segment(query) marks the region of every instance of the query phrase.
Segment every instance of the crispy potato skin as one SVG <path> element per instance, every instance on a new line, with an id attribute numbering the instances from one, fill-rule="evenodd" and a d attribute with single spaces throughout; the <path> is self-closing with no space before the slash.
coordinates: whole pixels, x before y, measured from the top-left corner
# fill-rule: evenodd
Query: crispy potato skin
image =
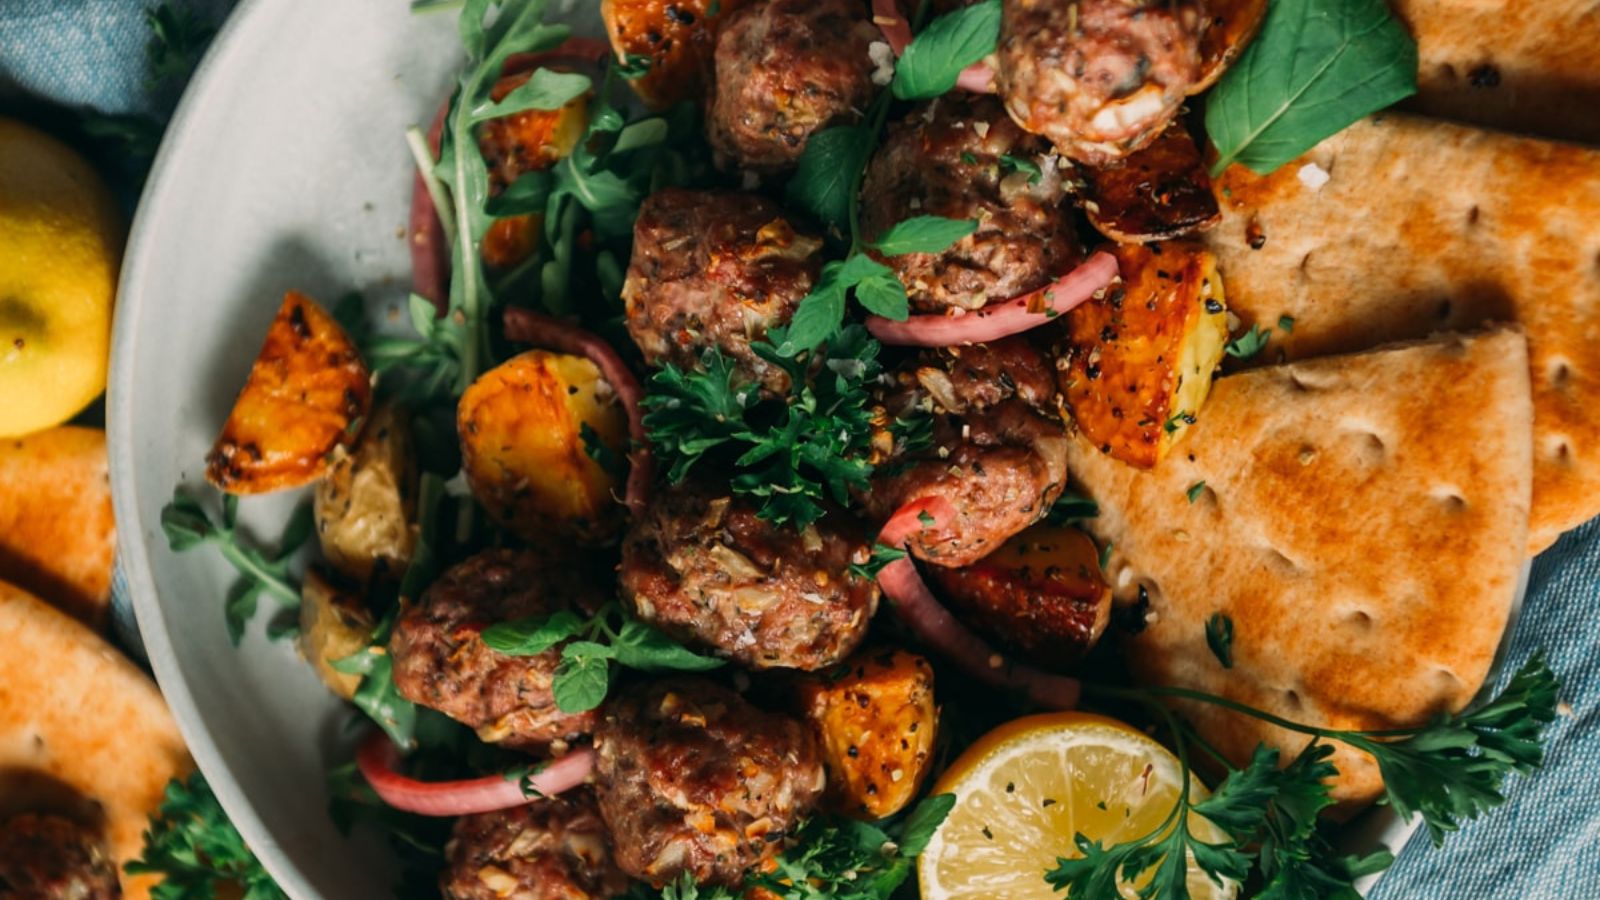
<path id="1" fill-rule="evenodd" d="M 1200 78 L 1191 91 L 1191 95 L 1207 89 L 1213 85 L 1240 54 L 1259 29 L 1266 13 L 1267 0 L 1207 0 L 1204 8 L 1210 19 L 1200 42 Z"/>
<path id="2" fill-rule="evenodd" d="M 541 539 L 554 529 L 588 542 L 602 543 L 614 536 L 621 522 L 621 505 L 614 500 L 620 481 L 591 457 L 581 434 L 585 423 L 595 432 L 601 444 L 620 459 L 626 450 L 626 416 L 592 362 L 583 358 L 535 350 L 524 353 L 483 374 L 462 396 L 457 412 L 464 467 L 471 488 L 492 518 L 525 540 Z"/>
<path id="3" fill-rule="evenodd" d="M 1115 247 L 1124 284 L 1112 288 L 1104 298 L 1083 304 L 1067 315 L 1065 345 L 1056 351 L 1067 367 L 1058 370 L 1058 382 L 1081 433 L 1103 452 L 1140 469 L 1154 467 L 1200 411 L 1228 336 L 1222 282 L 1212 254 L 1191 243 L 1126 244 Z"/>
<path id="4" fill-rule="evenodd" d="M 1035 663 L 1050 668 L 1060 668 L 1078 661 L 1091 650 L 1105 631 L 1111 610 L 1111 589 L 1099 566 L 1099 552 L 1092 538 L 1079 529 L 1041 524 L 1013 537 L 993 553 L 973 565 L 959 569 L 929 567 L 927 574 L 936 582 L 955 611 L 968 623 L 1013 647 Z"/>
<path id="5" fill-rule="evenodd" d="M 299 647 L 302 655 L 312 666 L 320 678 L 337 696 L 349 700 L 361 683 L 362 675 L 339 672 L 331 663 L 352 655 L 367 647 L 374 628 L 372 616 L 363 605 L 359 594 L 344 590 L 314 567 L 308 569 L 302 583 L 301 594 Z"/>
<path id="6" fill-rule="evenodd" d="M 1083 207 L 1091 223 L 1103 234 L 1120 243 L 1146 242 L 1172 239 L 1214 226 L 1220 219 L 1220 212 L 1200 150 L 1181 120 L 1173 122 L 1152 144 L 1118 161 L 1099 168 L 1083 167 L 1086 186 Z"/>
<path id="7" fill-rule="evenodd" d="M 385 403 L 374 411 L 351 452 L 336 448 L 328 474 L 316 487 L 314 498 L 315 527 L 324 556 L 338 571 L 364 585 L 375 578 L 396 577 L 409 565 L 416 535 L 413 519 L 417 473 L 409 425 L 404 413 Z"/>
<path id="8" fill-rule="evenodd" d="M 607 34 L 618 59 L 626 62 L 630 56 L 648 59 L 648 72 L 629 82 L 647 105 L 655 109 L 663 109 L 681 100 L 699 100 L 703 95 L 711 75 L 717 28 L 728 14 L 746 5 L 747 0 L 602 0 L 601 11 Z"/>
<path id="9" fill-rule="evenodd" d="M 357 432 L 351 427 L 367 415 L 371 400 L 370 374 L 357 349 L 336 321 L 311 298 L 291 290 L 285 297 L 246 382 L 207 460 L 206 478 L 219 490 L 238 495 L 258 494 L 307 485 L 327 472 L 329 454 L 337 447 L 350 445 Z"/>
<path id="10" fill-rule="evenodd" d="M 802 711 L 817 736 L 827 774 L 824 804 L 835 812 L 867 820 L 881 819 L 902 809 L 913 799 L 931 767 L 939 714 L 934 699 L 934 673 L 927 660 L 908 651 L 878 647 L 864 649 L 834 669 L 800 680 L 797 690 Z"/>

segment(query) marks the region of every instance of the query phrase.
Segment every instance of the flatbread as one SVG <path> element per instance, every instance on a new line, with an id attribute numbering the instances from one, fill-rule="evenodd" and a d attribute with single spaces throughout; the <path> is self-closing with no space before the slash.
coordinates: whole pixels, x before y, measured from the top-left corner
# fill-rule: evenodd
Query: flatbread
<path id="1" fill-rule="evenodd" d="M 1235 165 L 1215 184 L 1224 219 L 1204 240 L 1218 256 L 1229 307 L 1246 322 L 1275 330 L 1262 362 L 1345 352 L 1449 330 L 1469 330 L 1493 321 L 1519 322 L 1528 338 L 1535 410 L 1535 476 L 1530 552 L 1545 549 L 1562 533 L 1600 514 L 1600 151 L 1494 133 L 1400 115 L 1362 121 L 1265 179 Z M 1278 323 L 1292 316 L 1292 333 L 1285 334 Z"/>
<path id="2" fill-rule="evenodd" d="M 1138 471 L 1099 452 L 1079 437 L 1069 462 L 1083 489 L 1101 504 L 1089 527 L 1114 549 L 1107 568 L 1120 603 L 1148 595 L 1147 625 L 1126 647 L 1130 668 L 1141 682 L 1203 689 L 1300 722 L 1367 730 L 1409 725 L 1466 705 L 1484 682 L 1508 619 L 1524 554 L 1530 486 L 1531 419 L 1524 339 L 1512 330 L 1256 369 L 1219 379 L 1195 426 L 1154 471 Z M 1292 755 L 1307 738 L 1209 705 L 1183 705 L 1201 733 L 1240 766 L 1262 740 Z M 1339 744 L 1334 797 L 1348 808 L 1376 799 L 1382 783 L 1373 759 Z M 1233 621 L 1232 668 L 1226 670 L 1208 647 L 1204 623 L 1219 611 Z"/>
<path id="3" fill-rule="evenodd" d="M 108 616 L 115 543 L 115 534 L 104 431 L 67 425 L 21 438 L 0 441 L 0 579 L 24 588 L 103 632 Z"/>
<path id="4" fill-rule="evenodd" d="M 1419 93 L 1406 106 L 1427 114 L 1526 134 L 1600 144 L 1600 4 L 1592 0 L 1391 0 L 1391 5 L 1417 38 L 1419 58 Z"/>
<path id="5" fill-rule="evenodd" d="M 140 855 L 143 832 L 170 779 L 190 772 L 192 765 L 177 726 L 154 683 L 89 628 L 16 587 L 0 581 L 0 646 L 4 663 L 0 673 L 0 817 L 28 810 L 67 815 L 104 825 L 108 846 L 119 865 Z M 122 876 L 126 900 L 144 900 L 157 878 Z"/>

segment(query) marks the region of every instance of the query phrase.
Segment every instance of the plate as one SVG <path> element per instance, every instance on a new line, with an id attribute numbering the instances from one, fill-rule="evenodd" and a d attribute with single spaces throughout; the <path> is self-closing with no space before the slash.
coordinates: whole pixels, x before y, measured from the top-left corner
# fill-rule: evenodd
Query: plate
<path id="1" fill-rule="evenodd" d="M 373 835 L 345 840 L 329 821 L 324 780 L 330 761 L 350 758 L 349 707 L 332 697 L 287 642 L 271 643 L 262 635 L 262 614 L 237 649 L 228 642 L 221 609 L 234 572 L 211 550 L 177 555 L 168 549 L 158 520 L 176 485 L 202 485 L 204 460 L 286 289 L 301 289 L 329 304 L 351 289 L 398 316 L 411 280 L 404 233 L 412 178 L 403 129 L 431 119 L 460 62 L 453 12 L 409 16 L 395 0 L 288 3 L 245 0 L 226 24 L 195 76 L 164 139 L 130 235 L 116 315 L 108 409 L 113 485 L 122 559 L 151 663 L 197 761 L 229 814 L 276 881 L 294 898 L 384 897 L 391 894 L 397 868 Z M 1411 831 L 1384 807 L 1354 821 L 1345 835 L 1352 849 L 1399 848 Z M 241 525 L 269 542 L 303 494 L 244 499 Z M 601 35 L 595 5 L 555 2 L 580 33 Z"/>

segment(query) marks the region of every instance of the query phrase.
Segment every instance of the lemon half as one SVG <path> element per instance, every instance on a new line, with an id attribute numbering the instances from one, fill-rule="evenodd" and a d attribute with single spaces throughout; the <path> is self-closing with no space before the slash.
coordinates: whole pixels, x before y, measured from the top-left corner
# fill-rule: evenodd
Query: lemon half
<path id="1" fill-rule="evenodd" d="M 919 876 L 923 900 L 1061 900 L 1043 877 L 1060 856 L 1076 856 L 1073 835 L 1081 833 L 1107 847 L 1143 836 L 1158 828 L 1179 801 L 1181 764 L 1163 745 L 1125 723 L 1094 714 L 1067 712 L 1020 718 L 989 733 L 966 751 L 941 777 L 933 791 L 957 795 L 955 807 L 919 859 Z M 1232 898 L 1238 890 L 1234 885 L 1219 886 L 1191 865 L 1187 884 L 1192 898 Z M 1191 814 L 1190 828 L 1197 838 L 1215 842 L 1224 834 L 1207 820 Z M 1191 776 L 1191 803 L 1209 795 L 1201 781 Z M 1134 884 L 1123 884 L 1122 895 L 1134 898 Z"/>

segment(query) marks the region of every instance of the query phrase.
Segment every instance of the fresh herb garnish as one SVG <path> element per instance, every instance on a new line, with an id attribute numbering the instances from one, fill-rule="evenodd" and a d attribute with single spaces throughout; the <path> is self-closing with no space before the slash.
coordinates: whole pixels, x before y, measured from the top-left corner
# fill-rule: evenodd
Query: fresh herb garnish
<path id="1" fill-rule="evenodd" d="M 937 253 L 942 252 L 961 239 L 975 232 L 979 224 L 976 219 L 953 219 L 923 214 L 898 223 L 870 243 L 870 247 L 887 256 L 892 256 L 916 253 Z"/>
<path id="2" fill-rule="evenodd" d="M 1286 315 L 1280 315 L 1278 322 L 1278 328 L 1286 334 L 1292 333 L 1295 324 L 1295 320 L 1292 316 Z"/>
<path id="3" fill-rule="evenodd" d="M 384 731 L 397 746 L 408 752 L 415 746 L 415 730 L 419 711 L 415 704 L 401 696 L 393 679 L 393 661 L 386 648 L 400 609 L 394 606 L 374 629 L 368 647 L 349 656 L 328 662 L 338 672 L 363 676 L 350 701 Z"/>
<path id="4" fill-rule="evenodd" d="M 1218 156 L 1210 169 L 1214 178 L 1235 161 L 1265 175 L 1361 118 L 1415 93 L 1418 62 L 1416 44 L 1383 0 L 1276 0 L 1269 4 L 1261 31 L 1207 97 L 1204 124 Z"/>
<path id="5" fill-rule="evenodd" d="M 563 642 L 560 663 L 553 677 L 552 688 L 558 708 L 567 713 L 585 712 L 598 706 L 606 697 L 611 681 L 611 662 L 642 671 L 704 671 L 724 665 L 722 660 L 695 654 L 650 625 L 625 613 L 620 605 L 611 602 L 587 620 L 567 610 L 493 625 L 482 632 L 482 640 L 493 650 L 511 656 L 538 655 Z"/>
<path id="6" fill-rule="evenodd" d="M 902 548 L 878 542 L 873 545 L 870 556 L 867 562 L 863 564 L 852 564 L 849 570 L 854 576 L 869 581 L 875 581 L 878 575 L 884 567 L 895 561 L 906 558 L 907 552 Z"/>
<path id="7" fill-rule="evenodd" d="M 1066 489 L 1056 500 L 1047 515 L 1048 522 L 1053 525 L 1071 524 L 1086 519 L 1099 517 L 1099 505 L 1095 500 Z"/>
<path id="8" fill-rule="evenodd" d="M 954 88 L 962 70 L 995 51 L 999 39 L 1002 0 L 984 0 L 979 3 L 961 8 L 936 18 L 920 31 L 906 48 L 897 63 L 892 88 L 895 97 L 902 100 L 921 100 L 939 96 Z"/>
<path id="9" fill-rule="evenodd" d="M 1272 332 L 1270 328 L 1264 330 L 1260 328 L 1259 324 L 1252 324 L 1249 330 L 1243 334 L 1228 341 L 1224 347 L 1225 352 L 1230 356 L 1240 359 L 1248 359 L 1256 355 L 1264 349 L 1268 343 Z"/>
<path id="10" fill-rule="evenodd" d="M 1204 490 L 1206 484 L 1204 480 L 1193 483 L 1186 491 L 1186 496 L 1188 503 L 1193 504 L 1200 497 Z"/>
<path id="11" fill-rule="evenodd" d="M 1233 664 L 1232 655 L 1232 647 L 1234 636 L 1234 623 L 1229 615 L 1218 612 L 1209 617 L 1205 625 L 1205 634 L 1208 647 L 1224 669 L 1231 669 Z"/>
<path id="12" fill-rule="evenodd" d="M 277 900 L 288 896 L 275 884 L 226 815 L 202 775 L 197 771 L 184 780 L 174 778 L 166 787 L 161 805 L 144 833 L 144 846 L 140 857 L 123 866 L 127 873 L 161 875 L 162 881 L 150 890 L 154 900 L 208 900 L 235 889 L 246 900 Z"/>
<path id="13" fill-rule="evenodd" d="M 1029 184 L 1036 184 L 1042 179 L 1042 170 L 1032 159 L 1005 154 L 1000 157 L 1000 163 L 1003 169 L 1008 172 L 1024 172 L 1030 175 Z"/>
<path id="14" fill-rule="evenodd" d="M 821 131 L 810 137 L 786 189 L 786 197 L 790 204 L 814 216 L 826 224 L 842 231 L 848 227 L 857 179 L 867 164 L 875 144 L 875 134 L 867 124 L 838 126 Z"/>
<path id="15" fill-rule="evenodd" d="M 1440 717 L 1426 725 L 1381 731 L 1351 731 L 1316 727 L 1293 722 L 1215 695 L 1183 688 L 1090 688 L 1105 697 L 1151 705 L 1166 721 L 1177 749 L 1184 789 L 1163 824 L 1141 837 L 1108 847 L 1079 834 L 1075 838 L 1076 857 L 1060 859 L 1044 878 L 1052 887 L 1078 897 L 1118 897 L 1119 885 L 1147 875 L 1151 880 L 1137 892 L 1142 899 L 1187 897 L 1185 882 L 1189 860 L 1214 881 L 1242 882 L 1257 868 L 1266 884 L 1262 897 L 1284 900 L 1307 898 L 1356 898 L 1353 880 L 1385 868 L 1393 860 L 1386 851 L 1363 857 L 1338 856 L 1319 829 L 1317 813 L 1333 803 L 1327 779 L 1336 774 L 1328 741 L 1343 742 L 1373 755 L 1381 769 L 1388 803 L 1406 820 L 1419 814 L 1435 844 L 1461 824 L 1504 802 L 1500 787 L 1510 772 L 1528 772 L 1542 764 L 1541 729 L 1555 717 L 1558 683 L 1540 655 L 1533 656 L 1492 700 L 1474 710 Z M 1314 738 L 1290 764 L 1280 770 L 1278 751 L 1259 746 L 1245 768 L 1232 770 L 1207 800 L 1191 801 L 1188 750 L 1190 740 L 1216 754 L 1163 704 L 1173 698 L 1216 705 Z M 1211 844 L 1190 831 L 1190 816 L 1206 818 L 1227 834 L 1223 840 Z"/>
<path id="16" fill-rule="evenodd" d="M 231 494 L 222 494 L 221 522 L 213 522 L 196 497 L 176 490 L 172 501 L 161 511 L 160 522 L 171 550 L 182 553 L 207 544 L 215 545 L 221 554 L 243 577 L 228 590 L 224 610 L 226 627 L 231 643 L 238 645 L 246 626 L 254 616 L 263 595 L 275 600 L 285 609 L 297 609 L 301 601 L 299 589 L 289 575 L 289 559 L 312 535 L 312 512 L 309 505 L 301 505 L 292 516 L 281 537 L 276 552 L 269 553 L 248 545 L 236 529 L 238 498 Z M 291 634 L 292 630 L 277 629 L 276 637 Z"/>
<path id="17" fill-rule="evenodd" d="M 1194 424 L 1196 419 L 1193 413 L 1185 410 L 1180 410 L 1172 415 L 1163 425 L 1163 430 L 1169 435 L 1176 433 L 1181 427 Z"/>

